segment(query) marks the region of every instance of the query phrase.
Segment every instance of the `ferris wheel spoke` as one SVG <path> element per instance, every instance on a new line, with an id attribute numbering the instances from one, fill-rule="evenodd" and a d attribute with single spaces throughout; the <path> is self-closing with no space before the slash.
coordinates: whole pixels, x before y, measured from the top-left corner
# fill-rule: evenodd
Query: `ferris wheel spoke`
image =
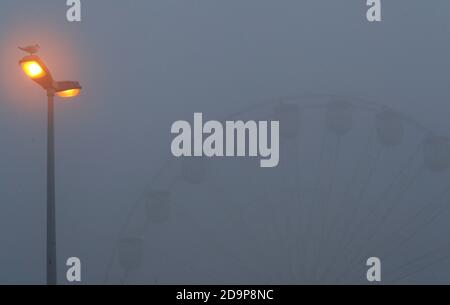
<path id="1" fill-rule="evenodd" d="M 356 196 L 357 199 L 352 201 L 348 196 L 344 197 L 349 199 L 348 201 L 355 203 L 352 208 L 350 212 L 350 216 L 348 217 L 348 221 L 353 221 L 361 208 L 361 203 L 363 197 L 366 193 L 367 188 L 375 172 L 376 165 L 378 164 L 382 151 L 380 147 L 373 158 L 372 162 L 367 162 L 369 166 L 367 171 L 362 178 L 359 179 L 362 183 Z M 336 253 L 333 257 L 329 265 L 325 270 L 322 276 L 325 277 L 332 271 L 336 261 L 340 254 L 344 255 L 346 246 L 345 241 L 347 241 L 352 229 L 355 228 L 347 221 L 347 230 L 344 226 L 342 229 L 344 232 L 341 237 L 336 239 L 338 241 L 335 243 L 336 249 Z M 332 231 L 337 231 L 337 227 L 335 225 Z M 345 225 L 345 223 L 342 224 Z"/>
<path id="2" fill-rule="evenodd" d="M 368 253 L 374 247 L 370 248 L 374 239 L 380 231 L 385 225 L 387 221 L 396 207 L 398 207 L 398 203 L 408 189 L 417 183 L 417 181 L 420 177 L 423 172 L 424 167 L 420 167 L 416 174 L 410 179 L 402 191 L 394 198 L 390 201 L 391 203 L 387 209 L 381 214 L 381 218 L 377 222 L 378 226 L 374 229 L 366 240 L 366 244 L 369 245 L 366 249 L 361 252 Z"/>
<path id="3" fill-rule="evenodd" d="M 214 192 L 214 194 L 222 194 L 216 197 L 221 199 L 221 208 L 225 210 L 227 215 L 227 219 L 231 220 L 235 225 L 241 227 L 245 227 L 245 229 L 240 231 L 243 234 L 249 234 L 247 239 L 252 241 L 256 246 L 255 253 L 265 253 L 263 243 L 261 240 L 261 235 L 256 233 L 257 229 L 250 224 L 254 223 L 249 219 L 244 217 L 244 213 L 237 213 L 230 208 L 229 203 L 222 200 L 227 197 L 223 189 L 215 187 L 212 183 L 208 185 L 208 190 Z"/>
<path id="4" fill-rule="evenodd" d="M 296 183 L 299 187 L 296 190 L 296 203 L 300 205 L 299 220 L 297 223 L 296 232 L 292 233 L 294 234 L 298 231 L 298 235 L 293 241 L 293 248 L 294 252 L 292 265 L 291 269 L 292 269 L 294 273 L 293 275 L 296 280 L 301 280 L 301 277 L 296 277 L 295 273 L 298 269 L 300 275 L 302 275 L 303 266 L 302 262 L 305 256 L 305 248 L 302 246 L 305 244 L 308 237 L 306 230 L 307 212 L 307 201 L 305 200 L 305 196 L 306 190 L 300 187 L 304 185 L 301 183 L 300 172 L 301 165 L 300 162 L 300 158 L 296 158 L 296 169 L 295 171 Z M 297 137 L 296 142 L 296 155 L 299 156 L 300 154 L 300 141 Z"/>
<path id="5" fill-rule="evenodd" d="M 230 248 L 225 247 L 220 243 L 216 239 L 208 237 L 208 245 L 214 245 L 214 249 L 221 254 L 232 259 L 236 263 L 241 266 L 242 269 L 244 269 L 253 274 L 257 274 L 260 278 L 264 278 L 263 274 L 257 269 L 251 268 L 248 263 L 243 261 L 241 257 L 237 255 L 230 251 Z M 192 217 L 189 217 L 190 223 L 194 226 L 201 232 L 211 232 L 211 228 L 207 228 L 202 225 L 198 222 Z M 185 210 L 185 215 L 189 215 L 189 212 Z M 185 207 L 180 206 L 182 210 Z M 264 255 L 264 252 L 259 254 Z"/>
<path id="6" fill-rule="evenodd" d="M 328 218 L 330 206 L 330 198 L 332 193 L 334 189 L 334 185 L 336 177 L 337 163 L 338 162 L 341 143 L 342 138 L 337 136 L 336 141 L 336 146 L 333 152 L 330 177 L 330 180 L 327 184 L 328 187 L 322 200 L 320 205 L 323 212 L 322 224 L 320 229 L 320 233 L 318 237 L 320 241 L 319 241 L 316 254 L 318 265 L 315 271 L 314 278 L 317 278 L 319 274 L 320 264 L 322 261 L 322 257 L 321 253 L 324 253 L 323 248 L 326 247 L 326 239 L 327 235 L 326 230 L 326 226 L 328 222 Z"/>
<path id="7" fill-rule="evenodd" d="M 363 227 L 363 225 L 368 223 L 368 220 L 373 219 L 376 214 L 378 209 L 380 208 L 378 204 L 388 197 L 393 191 L 395 187 L 397 182 L 402 180 L 401 178 L 406 175 L 406 170 L 410 168 L 410 164 L 414 161 L 421 145 L 420 144 L 410 156 L 407 161 L 400 169 L 397 175 L 393 178 L 391 182 L 387 187 L 377 199 L 369 203 L 369 212 L 365 216 L 361 217 L 357 223 L 356 227 L 359 228 Z M 357 240 L 364 236 L 363 230 L 355 231 L 354 232 L 349 239 L 351 241 Z"/>
<path id="8" fill-rule="evenodd" d="M 345 253 L 345 260 L 350 262 L 354 260 L 354 253 L 352 256 L 351 249 L 356 248 L 358 247 L 354 247 L 355 243 L 364 239 L 367 230 L 370 233 L 371 228 L 367 227 L 368 220 L 373 219 L 377 213 L 378 203 L 384 199 L 389 196 L 393 189 L 396 185 L 397 181 L 401 180 L 401 177 L 405 175 L 406 170 L 410 167 L 410 165 L 414 160 L 419 151 L 421 144 L 419 144 L 413 152 L 408 158 L 404 165 L 400 167 L 400 168 L 396 176 L 392 179 L 390 184 L 387 187 L 376 200 L 368 204 L 369 210 L 364 216 L 360 217 L 355 226 L 358 230 L 353 231 L 348 237 L 343 248 L 343 253 Z M 366 225 L 366 230 L 361 229 L 365 223 Z M 344 278 L 344 274 L 340 274 L 339 278 Z M 342 271 L 346 274 L 351 270 Z"/>
<path id="9" fill-rule="evenodd" d="M 425 270 L 443 261 L 450 259 L 450 244 L 447 245 L 429 252 L 400 266 L 396 269 L 402 270 L 400 269 L 406 270 L 400 275 L 395 277 L 391 275 L 392 279 L 387 278 L 387 282 L 393 283 L 393 284 L 398 282 L 401 280 L 409 277 Z M 394 274 L 402 271 L 391 272 Z"/>
<path id="10" fill-rule="evenodd" d="M 391 244 L 392 246 L 384 251 L 383 251 L 381 256 L 384 256 L 404 246 L 409 241 L 419 233 L 431 224 L 435 220 L 441 216 L 450 208 L 450 204 L 444 199 L 444 204 L 439 205 L 439 201 L 447 194 L 449 193 L 450 189 L 450 187 L 437 196 L 437 200 L 432 200 L 432 202 L 438 202 L 438 204 L 433 205 L 433 209 L 428 205 L 423 208 L 423 209 L 418 211 L 414 216 L 410 218 L 410 222 L 414 224 L 414 220 L 419 219 L 417 220 L 423 219 L 418 225 L 414 225 L 409 229 L 410 233 L 406 234 L 406 237 L 401 240 L 396 242 L 394 237 L 389 240 L 393 242 L 387 242 L 384 244 Z M 402 232 L 402 227 L 407 227 L 408 223 L 399 226 L 399 228 L 394 230 L 394 232 Z M 405 232 L 408 229 L 404 229 Z"/>
<path id="11" fill-rule="evenodd" d="M 356 165 L 353 170 L 349 180 L 345 187 L 345 190 L 340 201 L 338 201 L 337 205 L 340 206 L 346 205 L 346 207 L 352 208 L 349 219 L 352 219 L 351 215 L 354 215 L 355 210 L 359 205 L 354 205 L 351 207 L 347 205 L 352 201 L 346 199 L 349 197 L 351 186 L 353 186 L 357 180 L 362 180 L 357 178 L 357 176 L 360 172 L 363 164 L 369 164 L 369 169 L 373 163 L 366 161 L 362 155 L 356 163 Z M 330 228 L 330 233 L 336 230 L 336 226 L 338 226 L 339 219 L 343 219 L 344 218 L 335 217 L 333 222 Z M 368 142 L 363 150 L 366 153 L 372 145 L 373 139 L 373 132 L 369 138 Z M 364 188 L 364 185 L 361 189 L 361 192 Z"/>
<path id="12" fill-rule="evenodd" d="M 338 239 L 336 255 L 333 260 L 333 264 L 330 264 L 329 272 L 333 271 L 334 263 L 338 257 L 342 260 L 348 259 L 348 250 L 353 240 L 351 236 L 358 227 L 358 224 L 354 225 L 349 222 L 354 221 L 357 223 L 357 217 L 358 213 L 361 209 L 362 199 L 369 184 L 373 177 L 375 173 L 376 166 L 381 158 L 382 149 L 380 147 L 374 157 L 373 162 L 369 162 L 370 166 L 368 167 L 367 171 L 361 179 L 362 184 L 357 195 L 356 194 L 356 199 L 348 198 L 348 200 L 354 202 L 354 205 L 350 213 L 350 217 L 348 218 L 348 222 L 343 224 L 342 230 L 344 230 L 344 234 Z M 340 265 L 336 265 L 337 268 Z"/>
<path id="13" fill-rule="evenodd" d="M 304 255 L 301 273 L 305 275 L 305 277 L 309 277 L 311 273 L 310 269 L 314 261 L 314 254 L 312 249 L 313 247 L 311 236 L 313 236 L 314 229 L 313 225 L 313 221 L 315 210 L 317 203 L 319 190 L 318 186 L 322 180 L 321 174 L 324 171 L 320 171 L 316 178 L 311 193 L 312 197 L 309 204 L 308 211 L 304 214 L 307 214 L 305 225 L 304 235 L 305 237 L 303 246 L 304 252 L 303 250 Z M 325 153 L 325 137 L 326 136 L 322 135 L 320 143 L 320 148 L 319 157 L 317 163 L 316 163 L 318 167 L 322 166 Z"/>
<path id="14" fill-rule="evenodd" d="M 398 199 L 397 197 L 389 201 L 391 203 L 385 211 L 381 213 L 380 218 L 374 221 L 379 225 L 372 229 L 369 234 L 364 240 L 364 242 L 360 247 L 356 247 L 356 252 L 350 256 L 350 261 L 355 261 L 359 258 L 368 256 L 370 251 L 374 250 L 373 244 L 372 242 L 379 232 L 379 231 L 383 226 L 391 213 L 396 206 L 396 203 L 404 193 L 404 191 L 410 187 L 416 182 L 422 171 L 423 167 L 421 167 L 416 173 L 406 184 L 403 191 L 398 195 L 400 196 Z"/>

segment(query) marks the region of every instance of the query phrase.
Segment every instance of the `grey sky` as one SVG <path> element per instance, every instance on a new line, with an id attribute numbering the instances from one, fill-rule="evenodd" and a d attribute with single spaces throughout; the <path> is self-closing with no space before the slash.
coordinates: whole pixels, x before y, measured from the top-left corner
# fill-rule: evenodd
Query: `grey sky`
<path id="1" fill-rule="evenodd" d="M 304 0 L 300 1 L 250 0 L 232 0 L 82 1 L 82 23 L 68 23 L 65 19 L 65 1 L 45 0 L 37 1 L 1 0 L 0 8 L 0 283 L 43 283 L 45 248 L 45 94 L 23 76 L 17 63 L 22 55 L 16 46 L 39 42 L 42 48 L 40 53 L 58 79 L 78 79 L 84 87 L 80 97 L 68 102 L 57 102 L 56 113 L 58 249 L 61 257 L 78 256 L 84 261 L 86 283 L 102 283 L 121 228 L 133 203 L 148 191 L 150 180 L 164 161 L 170 159 L 170 124 L 179 119 L 191 120 L 193 112 L 200 111 L 212 119 L 219 119 L 267 99 L 313 93 L 351 96 L 388 105 L 440 135 L 449 135 L 450 2 L 443 0 L 426 1 L 412 0 L 383 1 L 383 22 L 370 25 L 365 18 L 365 1 Z M 211 263 L 190 265 L 199 275 L 189 277 L 191 271 L 181 274 L 168 268 L 156 275 L 151 272 L 157 267 L 150 265 L 130 277 L 129 282 L 150 283 L 156 281 L 172 283 L 247 282 L 289 282 L 287 275 L 246 273 L 219 267 L 221 260 L 211 253 Z M 161 258 L 169 252 L 166 265 L 182 260 L 171 246 L 165 243 L 165 234 L 176 236 L 180 223 L 172 223 L 169 227 L 146 239 L 146 249 Z M 195 203 L 203 206 L 222 196 L 218 190 L 201 199 L 188 193 L 198 194 L 205 188 L 184 186 L 176 191 L 185 209 Z M 233 185 L 234 174 L 250 178 L 272 175 L 250 166 L 241 168 L 242 173 L 220 174 L 218 189 Z M 254 189 L 236 186 L 235 193 L 260 201 L 257 182 Z M 253 253 L 242 240 L 235 256 L 245 259 Z M 214 211 L 201 208 L 200 227 L 208 225 Z M 189 227 L 185 237 L 174 240 L 187 249 L 195 229 Z M 425 182 L 415 189 L 416 193 L 433 195 L 436 191 Z M 118 282 L 122 276 L 120 269 L 114 261 L 109 281 Z M 202 243 L 201 254 L 187 251 L 186 257 L 204 259 L 209 246 Z M 293 180 L 271 186 L 288 197 L 294 193 L 282 190 Z M 448 281 L 449 277 L 426 275 L 428 281 Z M 432 236 L 449 228 L 436 223 Z M 224 233 L 221 240 L 234 240 L 234 235 Z M 321 170 L 311 168 L 311 178 Z M 355 140 L 348 143 L 358 148 L 360 143 Z M 248 215 L 259 214 L 257 209 L 248 211 Z M 227 229 L 219 224 L 217 230 L 222 233 Z M 436 247 L 445 242 L 436 237 Z M 63 278 L 64 260 L 59 262 Z M 280 167 L 281 174 L 290 167 Z M 222 168 L 217 173 L 227 172 Z"/>

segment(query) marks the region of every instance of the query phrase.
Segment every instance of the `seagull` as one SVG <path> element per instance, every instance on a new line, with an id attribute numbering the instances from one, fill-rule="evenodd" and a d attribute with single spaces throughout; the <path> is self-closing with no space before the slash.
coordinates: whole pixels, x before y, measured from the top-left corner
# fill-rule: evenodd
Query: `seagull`
<path id="1" fill-rule="evenodd" d="M 35 44 L 35 45 L 23 47 L 19 47 L 19 49 L 30 54 L 30 55 L 34 55 L 32 54 L 37 53 L 40 48 L 41 47 L 37 44 Z"/>

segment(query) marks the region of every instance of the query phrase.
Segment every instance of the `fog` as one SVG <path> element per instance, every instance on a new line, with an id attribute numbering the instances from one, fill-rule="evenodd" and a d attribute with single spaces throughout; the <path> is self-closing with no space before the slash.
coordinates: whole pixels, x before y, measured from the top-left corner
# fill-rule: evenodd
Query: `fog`
<path id="1" fill-rule="evenodd" d="M 23 75 L 17 61 L 25 54 L 16 47 L 40 43 L 40 53 L 57 80 L 79 80 L 84 88 L 79 97 L 56 104 L 56 190 L 58 270 L 59 283 L 65 284 L 66 259 L 73 256 L 82 259 L 82 284 L 124 283 L 163 284 L 219 284 L 366 283 L 366 258 L 381 257 L 384 283 L 446 283 L 450 282 L 448 188 L 449 144 L 445 137 L 449 136 L 450 2 L 410 0 L 383 1 L 383 22 L 367 23 L 365 1 L 184 0 L 82 1 L 82 22 L 67 23 L 65 1 L 1 0 L 0 11 L 0 284 L 45 284 L 46 177 L 46 94 Z M 192 119 L 194 112 L 201 112 L 209 120 L 280 120 L 280 162 L 276 168 L 260 168 L 256 158 L 173 158 L 170 148 L 172 122 Z"/>

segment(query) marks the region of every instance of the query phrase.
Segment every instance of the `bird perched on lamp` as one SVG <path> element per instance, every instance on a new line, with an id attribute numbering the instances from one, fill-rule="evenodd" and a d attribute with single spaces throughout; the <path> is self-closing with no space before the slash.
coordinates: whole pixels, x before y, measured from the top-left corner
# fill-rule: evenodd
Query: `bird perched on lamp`
<path id="1" fill-rule="evenodd" d="M 37 53 L 40 48 L 41 47 L 37 44 L 33 45 L 24 47 L 19 47 L 19 49 L 30 54 L 30 55 L 34 55 L 32 54 Z"/>

